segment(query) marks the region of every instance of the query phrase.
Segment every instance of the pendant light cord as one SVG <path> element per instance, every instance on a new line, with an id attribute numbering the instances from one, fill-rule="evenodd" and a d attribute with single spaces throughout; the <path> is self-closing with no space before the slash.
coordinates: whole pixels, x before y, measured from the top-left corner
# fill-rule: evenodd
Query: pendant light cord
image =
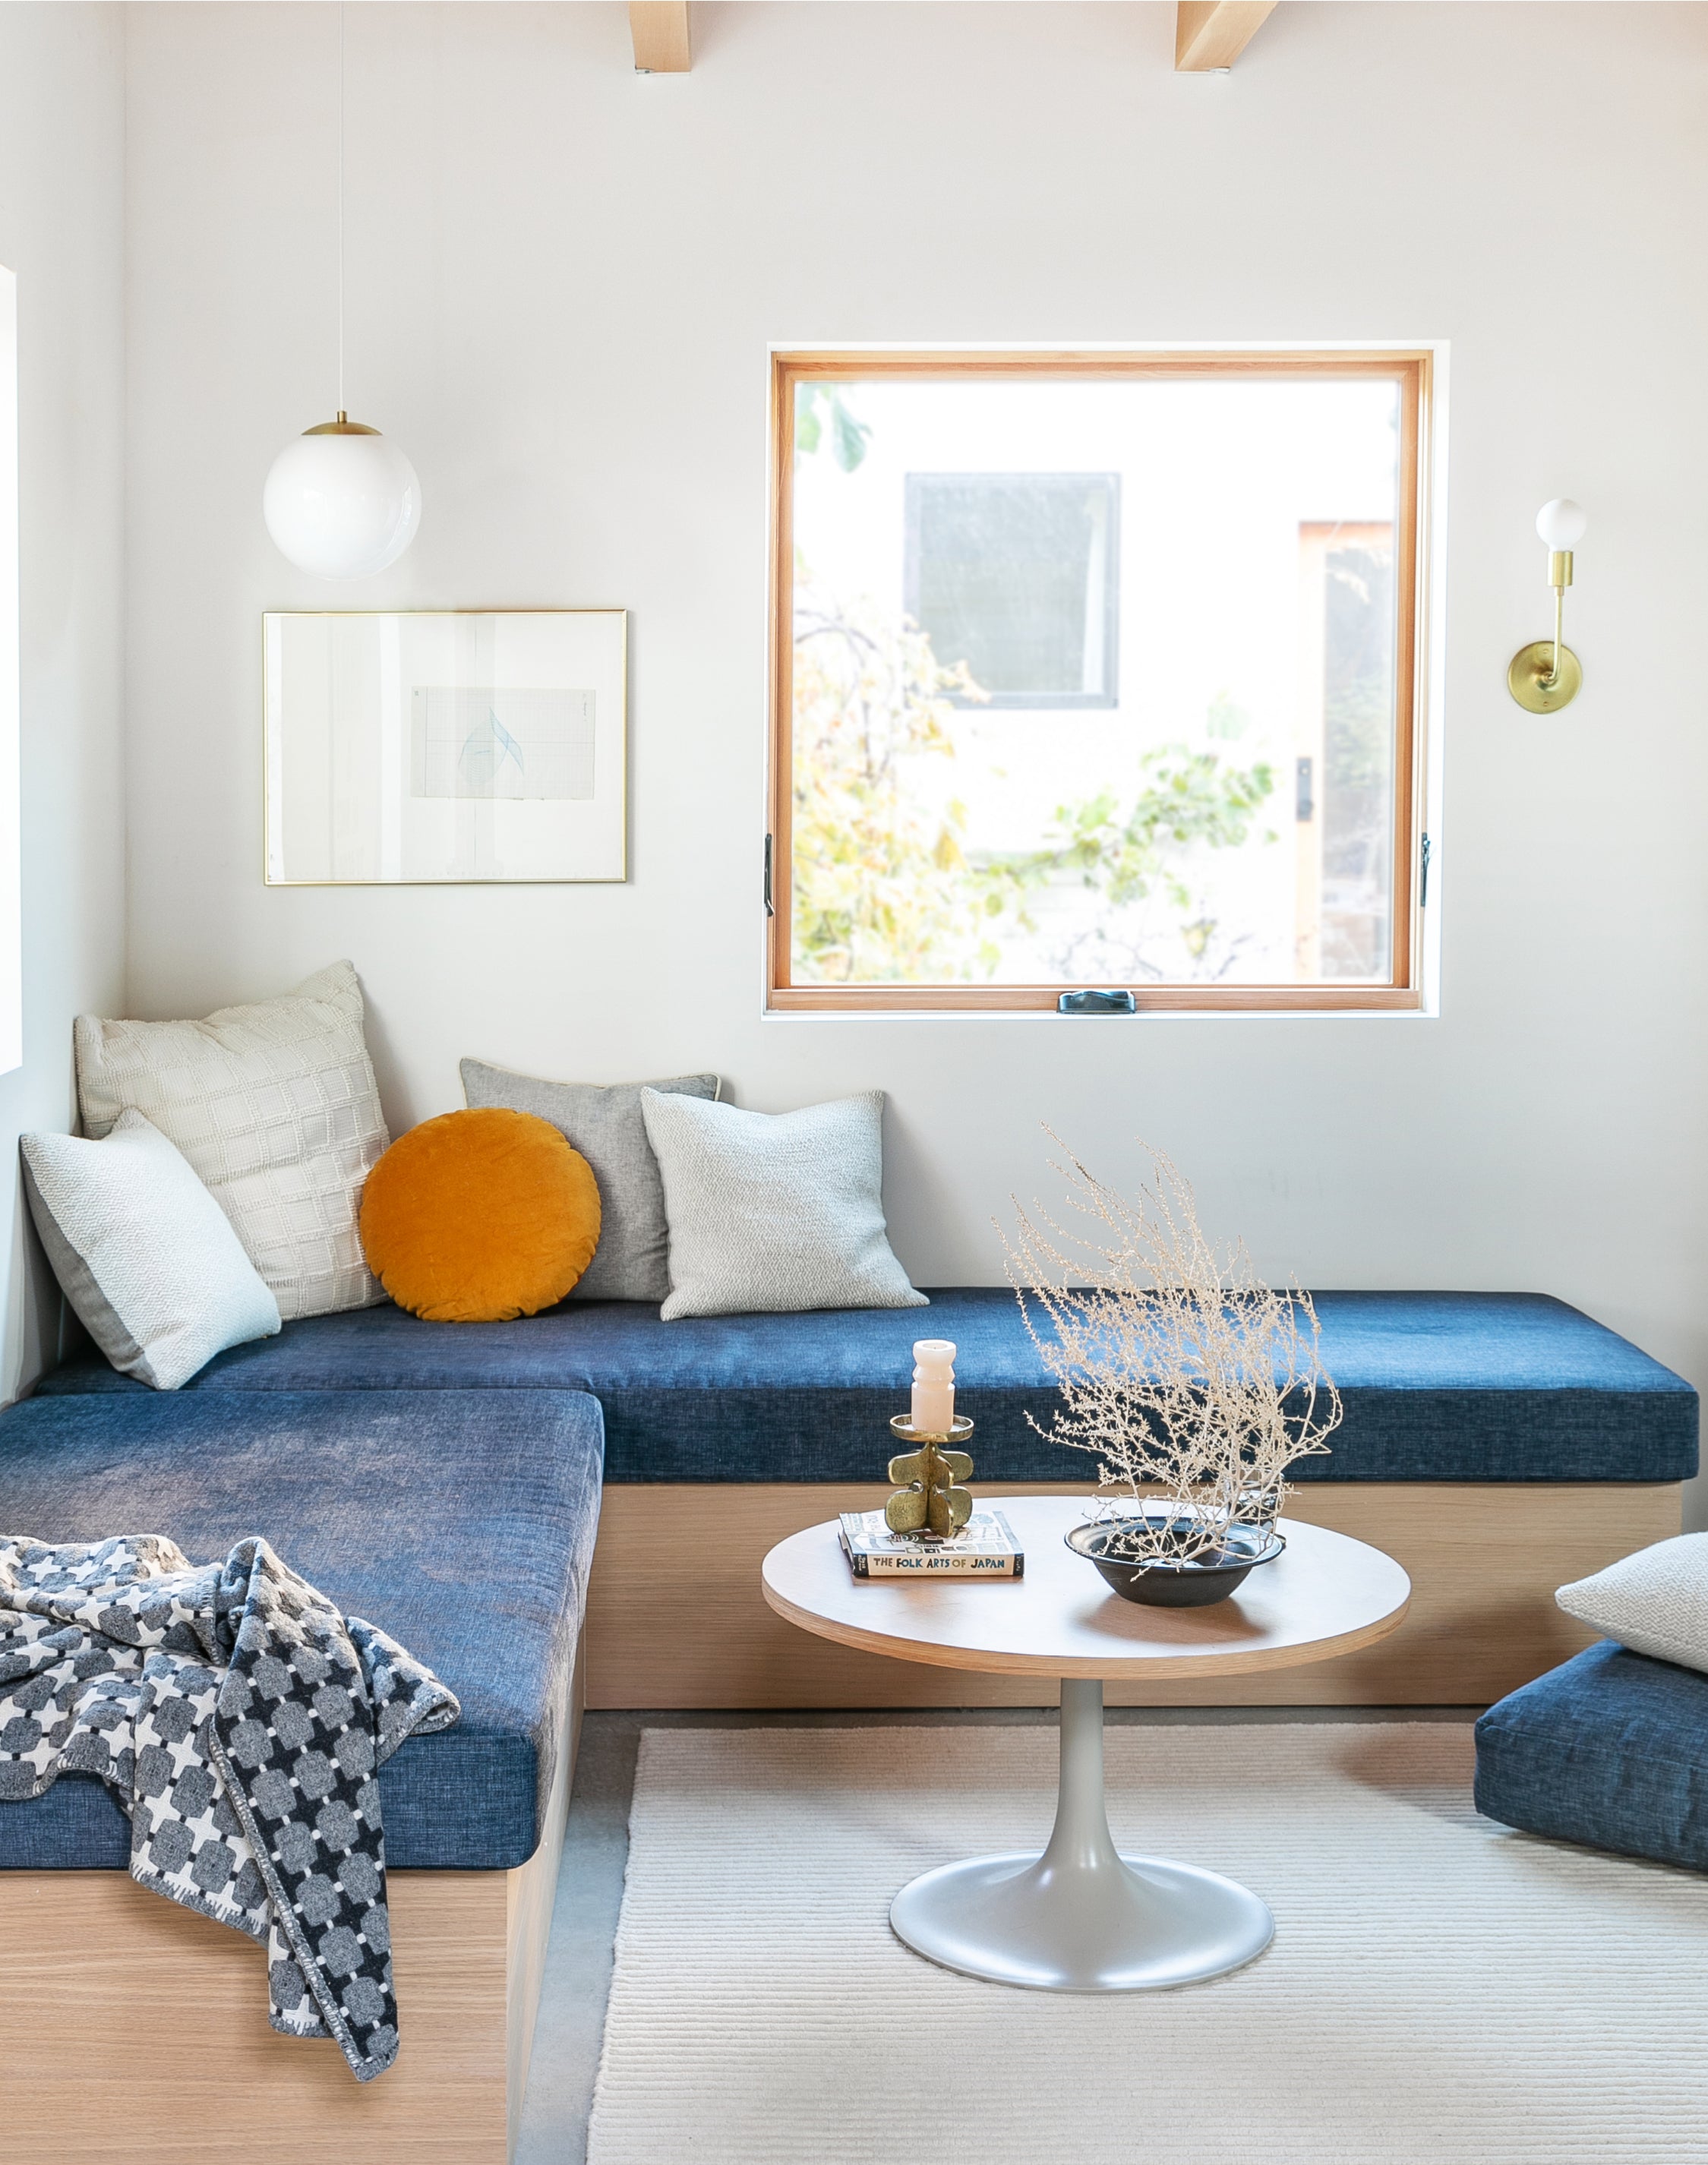
<path id="1" fill-rule="evenodd" d="M 345 8 L 343 0 L 339 2 L 338 193 L 338 414 L 340 423 L 345 419 Z"/>

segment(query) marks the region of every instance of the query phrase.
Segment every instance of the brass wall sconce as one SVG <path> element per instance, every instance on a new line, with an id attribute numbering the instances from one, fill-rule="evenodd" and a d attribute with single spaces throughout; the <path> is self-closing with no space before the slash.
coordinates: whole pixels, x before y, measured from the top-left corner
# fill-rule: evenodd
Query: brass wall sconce
<path id="1" fill-rule="evenodd" d="M 1512 698 L 1527 711 L 1537 714 L 1552 714 L 1569 704 L 1582 686 L 1582 669 L 1576 655 L 1561 641 L 1563 591 L 1573 583 L 1573 550 L 1587 529 L 1587 516 L 1574 500 L 1561 498 L 1547 503 L 1537 515 L 1537 532 L 1549 550 L 1548 582 L 1554 591 L 1554 630 L 1552 639 L 1534 641 L 1518 651 L 1509 667 L 1507 681 Z"/>

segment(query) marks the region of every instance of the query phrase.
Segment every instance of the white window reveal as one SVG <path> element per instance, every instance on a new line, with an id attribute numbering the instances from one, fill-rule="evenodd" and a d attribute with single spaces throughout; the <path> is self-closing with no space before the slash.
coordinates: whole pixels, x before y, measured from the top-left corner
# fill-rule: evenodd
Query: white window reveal
<path id="1" fill-rule="evenodd" d="M 13 271 L 0 266 L 0 1072 L 16 1069 L 23 1061 L 19 782 L 19 704 L 20 696 L 18 435 L 16 279 Z"/>

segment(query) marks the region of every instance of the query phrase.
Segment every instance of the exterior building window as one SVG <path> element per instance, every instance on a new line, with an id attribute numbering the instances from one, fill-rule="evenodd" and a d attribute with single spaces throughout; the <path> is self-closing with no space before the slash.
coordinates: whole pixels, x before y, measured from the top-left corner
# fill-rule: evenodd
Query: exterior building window
<path id="1" fill-rule="evenodd" d="M 1422 773 L 1419 667 L 1431 367 L 1429 354 L 957 355 L 781 353 L 774 358 L 774 620 L 769 1003 L 775 1011 L 1052 1008 L 1063 990 L 1126 986 L 1140 1005 L 1201 1009 L 1420 1006 L 1417 882 Z"/>
<path id="2" fill-rule="evenodd" d="M 1115 705 L 1120 477 L 1113 475 L 909 474 L 905 478 L 904 606 L 907 616 L 930 640 L 935 656 L 948 664 L 965 666 L 983 703 L 993 707 L 1054 710 Z"/>

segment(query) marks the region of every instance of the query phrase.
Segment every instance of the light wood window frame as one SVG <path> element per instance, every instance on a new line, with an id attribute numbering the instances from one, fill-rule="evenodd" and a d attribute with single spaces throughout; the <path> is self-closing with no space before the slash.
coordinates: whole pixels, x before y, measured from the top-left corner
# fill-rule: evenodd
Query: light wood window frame
<path id="1" fill-rule="evenodd" d="M 1310 352 L 933 352 L 783 350 L 772 352 L 771 394 L 770 714 L 766 965 L 767 1012 L 780 1014 L 996 1013 L 1053 1011 L 1062 992 L 1081 988 L 1057 983 L 793 983 L 792 979 L 792 844 L 794 409 L 796 387 L 818 381 L 1081 378 L 1110 380 L 1200 376 L 1286 379 L 1384 378 L 1400 386 L 1400 471 L 1394 535 L 1396 715 L 1394 767 L 1391 945 L 1389 979 L 1354 983 L 1130 984 L 1138 1010 L 1203 1012 L 1405 1011 L 1423 1006 L 1420 867 L 1425 804 L 1424 745 L 1428 487 L 1432 387 L 1431 352 L 1383 350 Z"/>

